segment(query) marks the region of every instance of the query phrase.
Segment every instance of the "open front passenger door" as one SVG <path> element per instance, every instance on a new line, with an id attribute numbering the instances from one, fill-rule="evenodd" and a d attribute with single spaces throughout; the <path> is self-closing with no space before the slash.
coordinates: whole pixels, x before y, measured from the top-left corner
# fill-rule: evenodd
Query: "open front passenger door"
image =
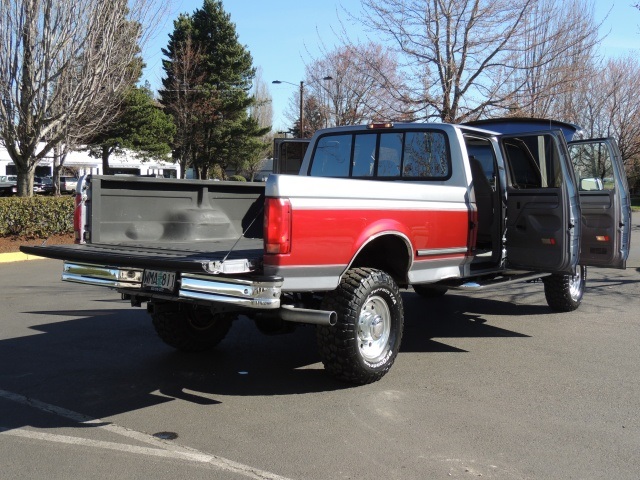
<path id="1" fill-rule="evenodd" d="M 508 267 L 554 273 L 573 274 L 578 263 L 580 232 L 580 209 L 575 178 L 562 131 L 548 131 L 498 136 L 507 169 L 506 206 L 506 246 Z"/>
<path id="2" fill-rule="evenodd" d="M 622 159 L 615 140 L 608 138 L 569 142 L 569 150 L 578 185 L 582 217 L 582 233 L 579 263 L 583 265 L 625 269 L 630 245 L 631 217 L 630 197 Z"/>

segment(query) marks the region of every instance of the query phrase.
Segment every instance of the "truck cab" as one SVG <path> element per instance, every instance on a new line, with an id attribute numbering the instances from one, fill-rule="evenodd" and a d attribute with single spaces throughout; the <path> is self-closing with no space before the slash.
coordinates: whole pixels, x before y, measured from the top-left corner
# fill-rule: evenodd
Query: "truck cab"
<path id="1" fill-rule="evenodd" d="M 376 200 L 382 200 L 391 209 L 405 208 L 394 203 L 399 197 L 405 202 L 419 200 L 426 203 L 414 205 L 419 215 L 407 221 L 408 241 L 396 241 L 392 252 L 388 251 L 393 227 L 385 225 L 366 239 L 386 237 L 389 241 L 377 250 L 370 244 L 354 244 L 352 262 L 337 268 L 340 276 L 366 252 L 369 264 L 374 257 L 391 258 L 394 265 L 406 265 L 406 277 L 396 274 L 395 279 L 399 285 L 411 284 L 416 291 L 425 295 L 441 294 L 451 288 L 478 289 L 518 280 L 543 277 L 548 301 L 552 308 L 563 311 L 577 309 L 584 291 L 587 266 L 623 268 L 628 255 L 630 230 L 630 203 L 621 160 L 614 139 L 573 140 L 581 135 L 579 127 L 561 122 L 531 119 L 501 119 L 457 126 L 430 124 L 376 124 L 365 127 L 345 127 L 323 131 L 314 137 L 300 170 L 302 176 L 333 179 L 331 183 L 307 183 L 309 188 L 302 194 L 307 203 L 323 203 L 324 189 L 333 188 L 331 195 L 340 197 L 344 203 L 371 203 L 363 209 L 369 212 L 351 216 L 351 222 L 378 222 L 373 220 Z M 464 187 L 464 219 L 459 216 L 460 187 Z M 370 180 L 368 188 L 350 180 Z M 388 271 L 396 271 L 381 260 L 379 266 Z M 402 258 L 405 245 L 410 254 L 406 261 Z M 335 232 L 336 223 L 321 227 Z M 397 228 L 395 238 L 402 238 L 402 228 Z M 278 189 L 277 195 L 287 194 L 285 189 Z M 385 195 L 398 187 L 403 191 Z M 287 267 L 277 270 L 286 276 Z"/>

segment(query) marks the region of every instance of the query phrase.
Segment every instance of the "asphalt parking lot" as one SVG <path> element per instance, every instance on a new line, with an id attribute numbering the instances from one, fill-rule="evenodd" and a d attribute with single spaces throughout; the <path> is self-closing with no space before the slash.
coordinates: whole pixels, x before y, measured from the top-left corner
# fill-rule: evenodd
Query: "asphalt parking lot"
<path id="1" fill-rule="evenodd" d="M 625 271 L 590 268 L 587 291 L 579 311 L 563 314 L 552 313 L 546 305 L 541 284 L 523 284 L 483 293 L 447 295 L 442 299 L 425 300 L 410 292 L 403 294 L 407 316 L 402 350 L 391 372 L 376 384 L 355 387 L 336 382 L 324 373 L 316 353 L 313 328 L 303 327 L 288 335 L 265 337 L 246 319 L 240 319 L 216 351 L 194 355 L 178 354 L 157 339 L 144 309 L 133 309 L 108 290 L 59 282 L 61 262 L 45 260 L 0 264 L 0 477 L 11 479 L 128 478 L 255 479 L 426 479 L 449 478 L 532 479 L 639 479 L 640 473 L 640 249 L 635 246 Z M 640 216 L 635 215 L 633 241 L 637 244 Z"/>

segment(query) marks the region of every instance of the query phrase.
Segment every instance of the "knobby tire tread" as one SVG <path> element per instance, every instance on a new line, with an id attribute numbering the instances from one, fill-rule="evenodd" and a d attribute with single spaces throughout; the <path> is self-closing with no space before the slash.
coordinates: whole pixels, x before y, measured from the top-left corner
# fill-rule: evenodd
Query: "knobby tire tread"
<path id="1" fill-rule="evenodd" d="M 337 289 L 326 294 L 322 303 L 322 310 L 334 310 L 338 315 L 338 323 L 332 327 L 321 326 L 317 328 L 317 335 L 319 352 L 326 370 L 335 377 L 346 382 L 362 385 L 375 382 L 384 376 L 394 363 L 401 340 L 402 334 L 403 314 L 401 300 L 400 307 L 399 329 L 394 354 L 381 369 L 374 371 L 367 371 L 359 366 L 360 355 L 357 348 L 357 323 L 361 304 L 366 300 L 366 291 L 376 285 L 384 285 L 396 294 L 397 299 L 401 298 L 398 288 L 389 275 L 382 271 L 369 268 L 353 268 L 346 273 Z"/>
<path id="2" fill-rule="evenodd" d="M 583 291 L 577 301 L 571 297 L 570 290 L 571 276 L 555 274 L 543 278 L 545 298 L 549 307 L 553 310 L 559 312 L 568 312 L 575 311 L 580 305 L 585 286 L 586 278 L 586 269 L 581 274 L 583 278 L 583 282 L 582 287 Z M 585 269 L 586 267 L 581 267 Z"/>

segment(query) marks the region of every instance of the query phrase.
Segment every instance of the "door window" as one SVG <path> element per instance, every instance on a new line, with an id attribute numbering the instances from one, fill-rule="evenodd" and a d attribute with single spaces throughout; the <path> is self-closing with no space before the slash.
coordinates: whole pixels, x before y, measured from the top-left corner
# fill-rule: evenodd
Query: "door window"
<path id="1" fill-rule="evenodd" d="M 612 158 L 606 144 L 601 142 L 595 142 L 570 145 L 569 150 L 580 191 L 614 190 L 614 170 Z"/>
<path id="2" fill-rule="evenodd" d="M 540 135 L 531 135 L 520 137 L 510 137 L 503 142 L 505 154 L 509 168 L 512 188 L 520 189 L 556 188 L 562 185 L 562 176 L 561 162 L 557 146 L 551 135 L 542 134 Z"/>
<path id="3" fill-rule="evenodd" d="M 493 147 L 489 141 L 485 139 L 475 138 L 467 136 L 465 139 L 465 144 L 469 157 L 474 157 L 481 163 L 484 174 L 494 190 L 496 189 L 497 169 L 495 155 Z"/>

